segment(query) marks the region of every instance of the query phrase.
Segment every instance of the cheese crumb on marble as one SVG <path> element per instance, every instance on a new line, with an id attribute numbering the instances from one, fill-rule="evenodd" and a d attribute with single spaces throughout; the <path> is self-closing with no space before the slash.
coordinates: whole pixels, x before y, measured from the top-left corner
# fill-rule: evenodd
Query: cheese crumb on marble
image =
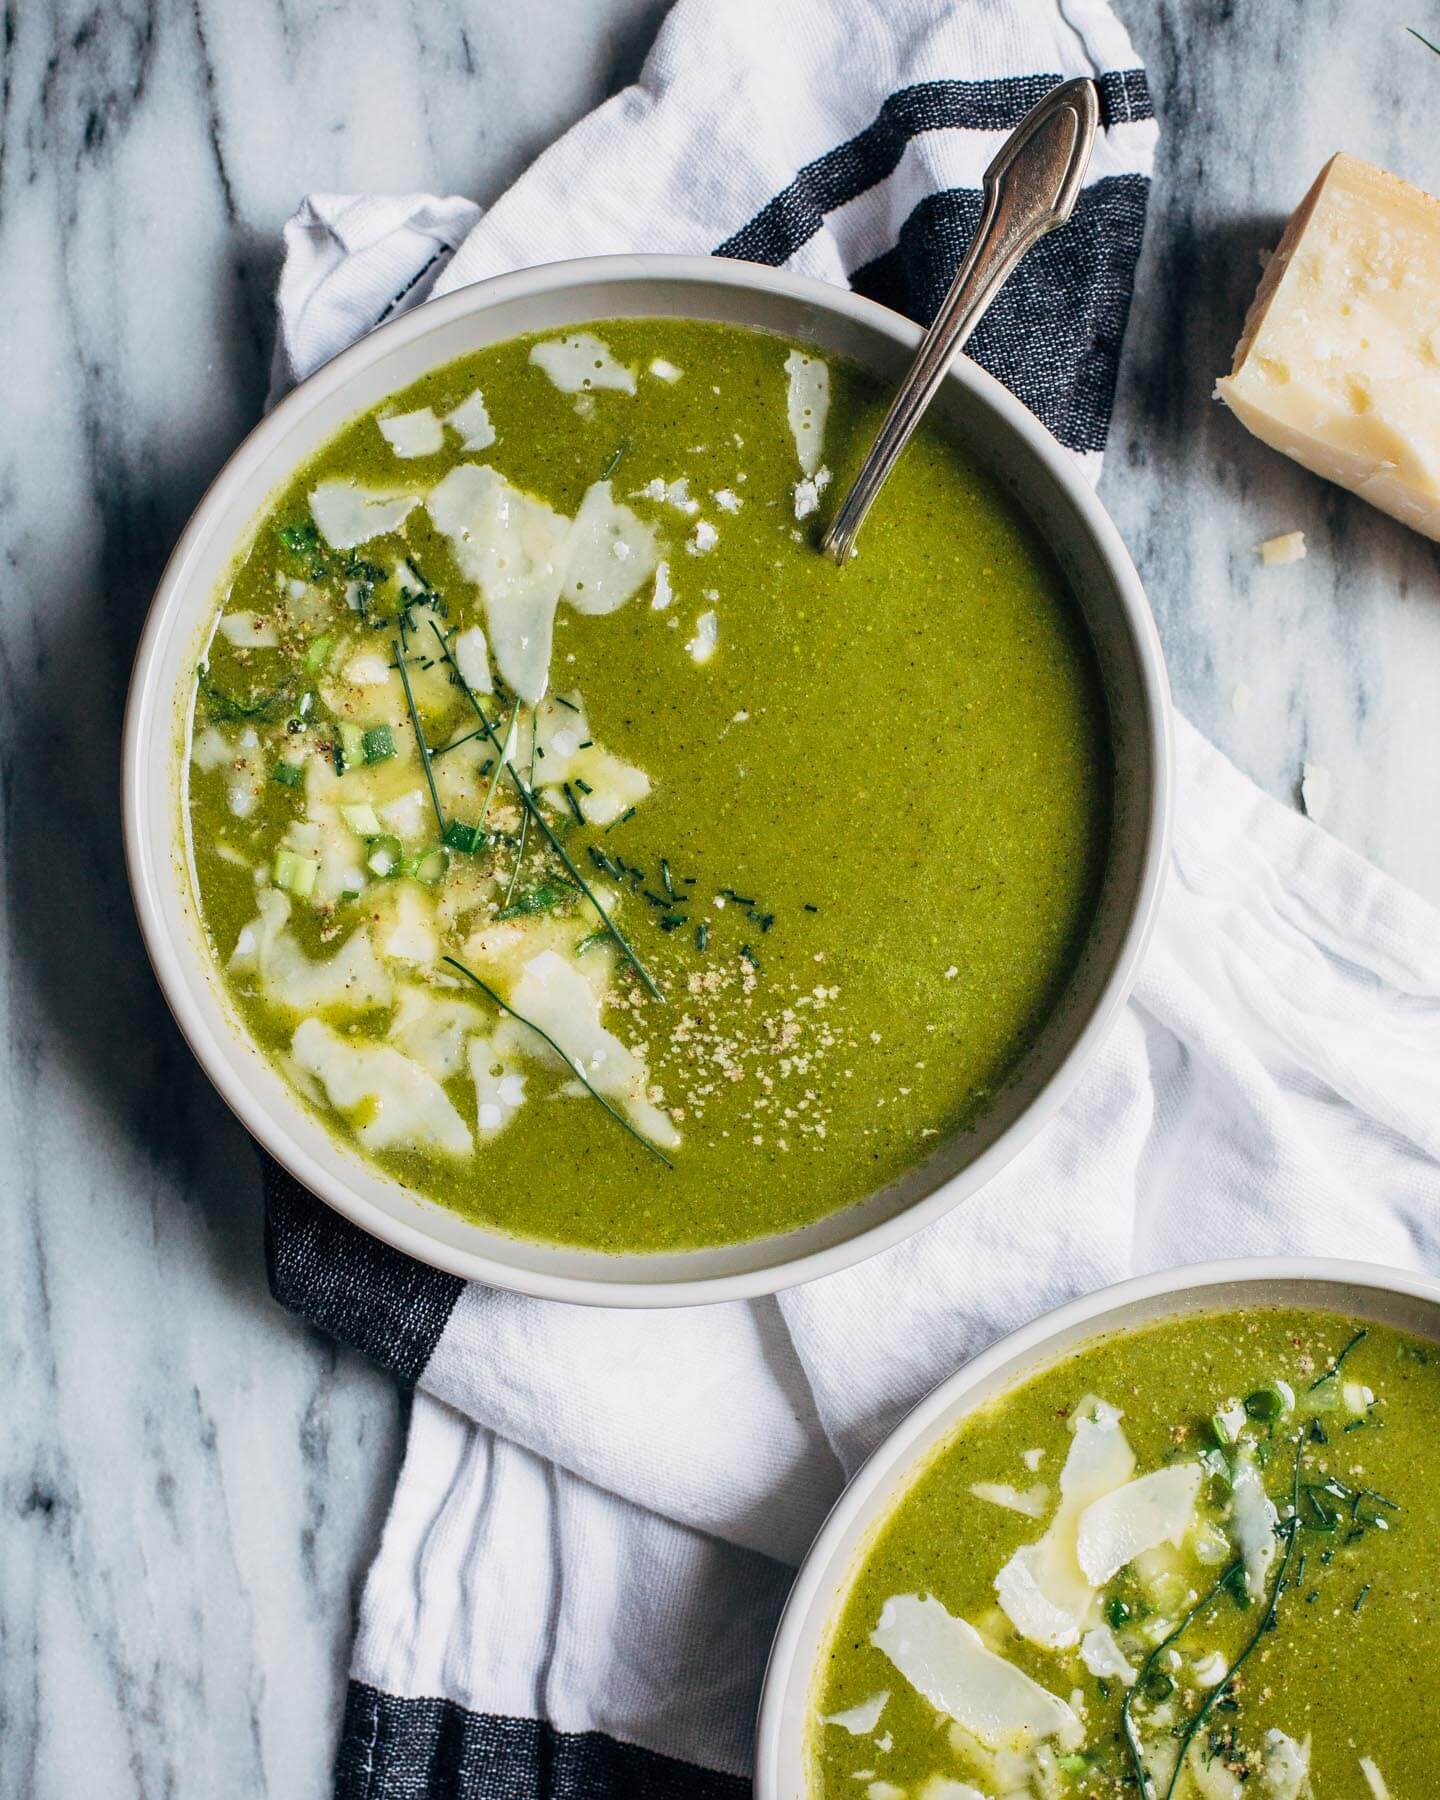
<path id="1" fill-rule="evenodd" d="M 1333 782 L 1330 771 L 1323 765 L 1308 761 L 1303 764 L 1301 787 L 1302 803 L 1307 816 L 1317 823 L 1322 823 L 1329 812 L 1332 798 Z"/>
<path id="2" fill-rule="evenodd" d="M 1265 567 L 1283 566 L 1302 560 L 1307 554 L 1304 532 L 1299 529 L 1269 538 L 1256 546 L 1257 553 Z"/>

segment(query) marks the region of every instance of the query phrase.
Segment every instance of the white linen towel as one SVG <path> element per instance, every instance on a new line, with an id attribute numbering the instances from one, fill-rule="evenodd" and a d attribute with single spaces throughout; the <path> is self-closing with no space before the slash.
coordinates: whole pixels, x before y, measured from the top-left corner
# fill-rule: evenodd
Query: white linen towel
<path id="1" fill-rule="evenodd" d="M 845 1478 L 920 1394 L 1001 1333 L 1053 1305 L 1136 1271 L 1218 1255 L 1331 1252 L 1434 1268 L 1440 1242 L 1440 919 L 1429 907 L 1255 788 L 1180 721 L 1173 863 L 1161 915 L 1133 1000 L 1066 1109 L 1006 1171 L 942 1222 L 862 1267 L 763 1302 L 660 1315 L 572 1309 L 463 1285 L 378 1248 L 269 1172 L 271 1280 L 283 1301 L 374 1352 L 418 1384 L 403 1474 L 363 1600 L 336 1784 L 344 1796 L 726 1796 L 743 1794 L 763 1655 L 793 1570 Z M 511 266 L 636 248 L 750 254 L 924 309 L 934 304 L 977 211 L 979 176 L 1007 128 L 1057 78 L 1099 76 L 1106 118 L 1078 217 L 1022 269 L 1017 310 L 996 309 L 973 347 L 1096 473 L 1155 139 L 1142 73 L 1113 15 L 1095 0 L 680 0 L 637 84 L 576 127 L 487 213 L 459 199 L 313 197 L 288 227 L 275 381 L 283 388 L 398 309 Z M 1049 370 L 1027 375 L 1014 347 L 1039 330 L 1055 351 Z"/>

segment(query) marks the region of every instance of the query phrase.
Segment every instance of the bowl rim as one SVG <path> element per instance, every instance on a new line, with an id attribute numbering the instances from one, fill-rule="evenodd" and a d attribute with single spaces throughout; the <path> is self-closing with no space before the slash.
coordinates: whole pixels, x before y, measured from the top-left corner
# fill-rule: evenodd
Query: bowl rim
<path id="1" fill-rule="evenodd" d="M 799 1666 L 811 1612 L 822 1596 L 833 1607 L 854 1565 L 854 1547 L 844 1544 L 858 1517 L 882 1488 L 903 1485 L 933 1447 L 930 1435 L 941 1421 L 952 1431 L 972 1408 L 955 1404 L 975 1389 L 977 1405 L 993 1397 L 985 1389 L 992 1375 L 1021 1359 L 1004 1386 L 1007 1390 L 1045 1366 L 1048 1351 L 1081 1330 L 1080 1344 L 1103 1333 L 1106 1320 L 1135 1306 L 1215 1289 L 1292 1284 L 1305 1287 L 1330 1286 L 1356 1293 L 1415 1299 L 1435 1307 L 1440 1338 L 1440 1278 L 1415 1270 L 1336 1257 L 1276 1256 L 1217 1260 L 1165 1268 L 1115 1282 L 1041 1314 L 1002 1336 L 929 1390 L 884 1437 L 847 1482 L 810 1545 L 789 1592 L 771 1644 L 758 1705 L 754 1763 L 754 1800 L 792 1800 L 804 1790 L 786 1786 L 804 1749 L 787 1729 L 787 1704 L 797 1679 L 809 1684 L 813 1668 Z"/>
<path id="2" fill-rule="evenodd" d="M 332 397 L 386 353 L 476 312 L 574 287 L 612 286 L 621 317 L 627 291 L 650 282 L 746 290 L 781 296 L 861 326 L 912 350 L 922 333 L 912 321 L 876 302 L 826 281 L 763 265 L 709 256 L 631 254 L 575 259 L 499 274 L 418 306 L 375 328 L 291 390 L 241 441 L 204 492 L 166 563 L 138 641 L 126 702 L 122 752 L 122 832 L 129 883 L 145 948 L 170 1011 L 202 1070 L 252 1137 L 300 1184 L 353 1224 L 400 1252 L 447 1274 L 540 1298 L 609 1306 L 669 1307 L 758 1297 L 850 1267 L 919 1231 L 985 1185 L 1062 1107 L 1128 998 L 1155 922 L 1170 843 L 1174 737 L 1168 679 L 1157 629 L 1142 586 L 1119 533 L 1073 457 L 1000 382 L 961 355 L 945 378 L 981 399 L 1055 483 L 1106 571 L 1128 631 L 1146 707 L 1136 733 L 1143 738 L 1151 769 L 1138 880 L 1112 963 L 1069 1047 L 1043 1086 L 1005 1130 L 971 1162 L 912 1203 L 838 1241 L 732 1272 L 652 1280 L 572 1274 L 512 1264 L 499 1255 L 440 1241 L 416 1222 L 396 1217 L 349 1186 L 338 1162 L 328 1168 L 292 1137 L 287 1122 L 263 1104 L 240 1073 L 217 1054 L 190 982 L 213 980 L 187 946 L 174 943 L 164 926 L 159 895 L 173 875 L 161 853 L 142 756 L 157 710 L 174 704 L 161 679 L 163 650 L 184 619 L 189 567 L 209 536 L 212 520 L 307 411 Z"/>

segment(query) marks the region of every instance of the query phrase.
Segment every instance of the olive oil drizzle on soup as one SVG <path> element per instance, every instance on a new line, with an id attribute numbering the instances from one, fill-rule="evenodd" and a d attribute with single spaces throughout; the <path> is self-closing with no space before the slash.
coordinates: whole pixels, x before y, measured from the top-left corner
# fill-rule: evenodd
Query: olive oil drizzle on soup
<path id="1" fill-rule="evenodd" d="M 862 370 L 760 332 L 689 322 L 622 321 L 498 345 L 439 370 L 344 429 L 276 499 L 228 581 L 197 679 L 187 790 L 197 894 L 217 964 L 250 1033 L 330 1127 L 411 1188 L 509 1233 L 620 1252 L 733 1242 L 795 1227 L 866 1196 L 983 1114 L 1057 1002 L 1089 928 L 1107 851 L 1111 781 L 1104 701 L 1083 623 L 1052 560 L 1013 505 L 946 434 L 924 426 L 893 477 L 850 567 L 838 571 L 813 548 L 828 484 L 845 482 L 883 412 L 884 393 Z"/>
<path id="2" fill-rule="evenodd" d="M 1323 1312 L 1259 1309 L 1176 1319 L 1093 1343 L 976 1412 L 927 1461 L 863 1550 L 816 1673 L 809 1745 L 811 1795 L 829 1800 L 1372 1800 L 1432 1793 L 1440 1735 L 1440 1668 L 1435 1658 L 1440 1500 L 1434 1449 L 1440 1413 L 1440 1347 Z"/>

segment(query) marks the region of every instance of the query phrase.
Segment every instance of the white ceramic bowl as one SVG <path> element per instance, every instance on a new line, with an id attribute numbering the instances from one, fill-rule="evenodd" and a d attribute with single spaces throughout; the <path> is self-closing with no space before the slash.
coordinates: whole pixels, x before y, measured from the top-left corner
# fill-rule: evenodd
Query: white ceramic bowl
<path id="1" fill-rule="evenodd" d="M 493 279 L 420 307 L 371 334 L 294 391 L 242 444 L 205 495 L 167 566 L 143 630 L 127 708 L 123 777 L 124 827 L 131 881 L 146 946 L 180 1029 L 221 1094 L 254 1136 L 304 1185 L 352 1221 L 400 1250 L 460 1276 L 547 1297 L 617 1305 L 674 1305 L 757 1295 L 846 1266 L 921 1227 L 984 1183 L 1064 1101 L 1127 995 L 1156 907 L 1167 843 L 1170 767 L 1169 697 L 1158 637 L 1139 581 L 1117 533 L 1069 455 L 1001 385 L 962 358 L 934 403 L 1020 501 L 1061 562 L 1088 618 L 1107 689 L 1117 766 L 1114 844 L 1092 939 L 1056 1013 L 982 1125 L 942 1146 L 921 1169 L 842 1212 L 799 1230 L 736 1246 L 647 1256 L 609 1256 L 506 1237 L 416 1197 L 330 1135 L 256 1050 L 230 1008 L 211 966 L 191 890 L 179 753 L 193 696 L 193 675 L 217 585 L 267 505 L 298 465 L 352 418 L 443 362 L 516 334 L 624 316 L 699 317 L 767 328 L 855 358 L 892 379 L 906 366 L 919 335 L 914 325 L 877 304 L 823 283 L 763 267 L 720 259 L 632 256 L 554 264 Z"/>
<path id="2" fill-rule="evenodd" d="M 773 1643 L 762 1694 L 757 1734 L 754 1800 L 810 1800 L 804 1745 L 815 1669 L 872 1530 L 884 1520 L 927 1456 L 970 1412 L 1087 1342 L 1122 1329 L 1189 1313 L 1245 1306 L 1284 1305 L 1332 1311 L 1440 1341 L 1440 1281 L 1426 1275 L 1360 1263 L 1288 1258 L 1218 1262 L 1163 1271 L 1119 1283 L 1043 1316 L 1005 1337 L 937 1387 L 908 1414 L 855 1475 L 827 1519 L 798 1573 Z"/>

